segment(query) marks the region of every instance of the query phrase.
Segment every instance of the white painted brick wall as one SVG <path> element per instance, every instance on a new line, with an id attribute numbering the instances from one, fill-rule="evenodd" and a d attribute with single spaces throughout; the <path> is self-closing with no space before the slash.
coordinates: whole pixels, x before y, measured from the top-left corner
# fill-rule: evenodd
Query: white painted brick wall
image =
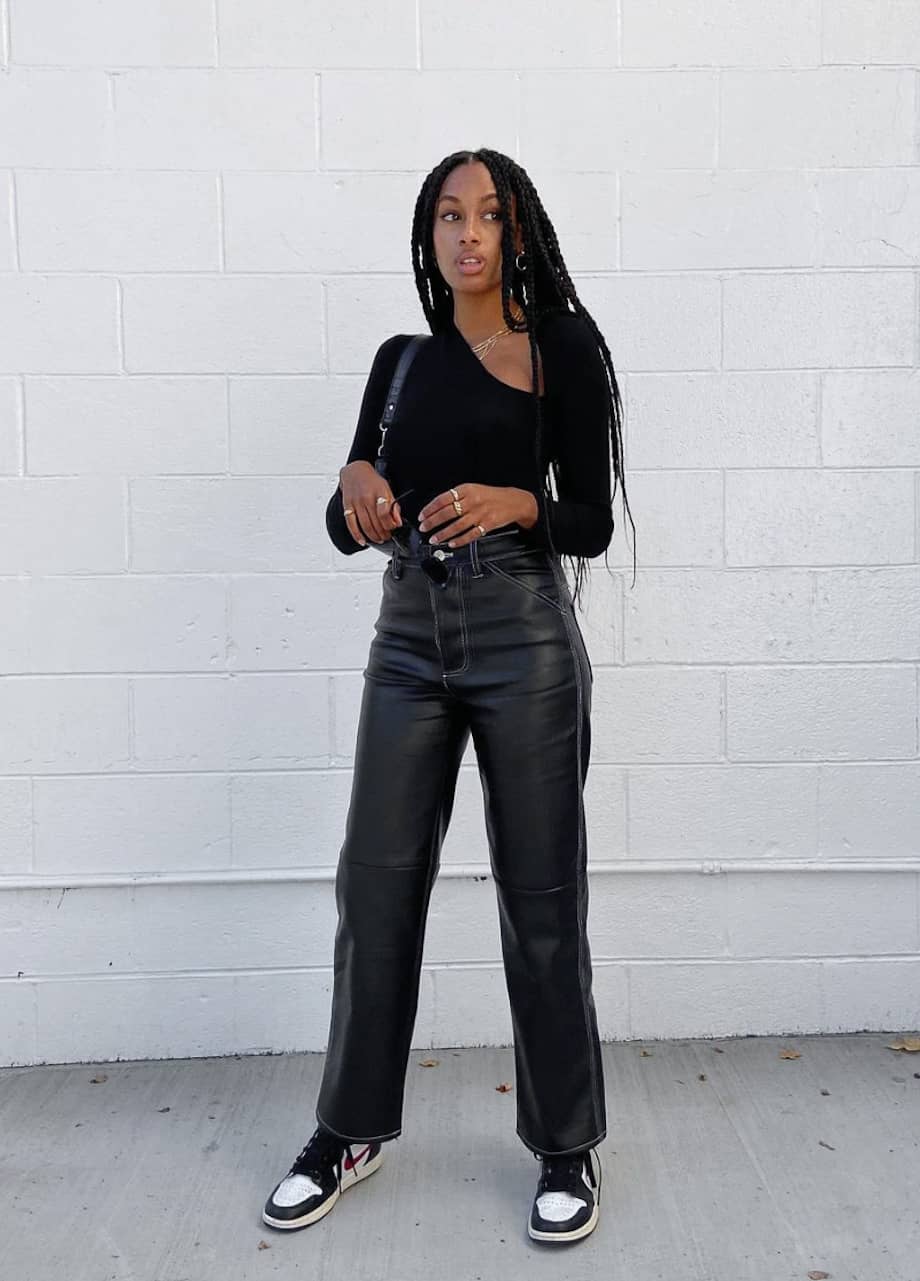
<path id="1" fill-rule="evenodd" d="M 636 587 L 618 499 L 609 565 L 596 561 L 583 626 L 596 673 L 588 797 L 594 990 L 602 1034 L 612 1038 L 916 1028 L 920 1018 L 920 315 L 920 7 L 875 0 L 700 0 L 580 0 L 574 8 L 529 1 L 320 5 L 316 0 L 0 0 L 0 1064 L 326 1048 L 331 990 L 335 866 L 347 811 L 361 683 L 384 563 L 373 553 L 344 558 L 326 540 L 322 511 L 350 441 L 371 355 L 386 335 L 424 328 L 409 264 L 410 216 L 421 176 L 451 148 L 487 144 L 515 155 L 536 180 L 581 295 L 607 336 L 625 395 L 629 493 L 639 532 Z M 474 752 L 468 750 L 431 908 L 415 1045 L 509 1043 L 511 1033 Z"/>

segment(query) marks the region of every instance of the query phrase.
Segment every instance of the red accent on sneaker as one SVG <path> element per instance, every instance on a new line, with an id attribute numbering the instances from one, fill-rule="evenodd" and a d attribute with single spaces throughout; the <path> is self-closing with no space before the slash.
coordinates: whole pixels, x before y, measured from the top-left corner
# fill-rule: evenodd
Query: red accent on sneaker
<path id="1" fill-rule="evenodd" d="M 364 1156 L 371 1150 L 369 1144 L 357 1157 L 353 1158 L 351 1156 L 347 1156 L 344 1161 L 344 1170 L 351 1170 L 355 1168 Z"/>

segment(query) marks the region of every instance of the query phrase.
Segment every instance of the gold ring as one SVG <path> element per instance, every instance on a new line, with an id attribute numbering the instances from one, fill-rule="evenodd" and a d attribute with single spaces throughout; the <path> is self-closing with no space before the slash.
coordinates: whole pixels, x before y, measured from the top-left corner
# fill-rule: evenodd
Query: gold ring
<path id="1" fill-rule="evenodd" d="M 343 509 L 345 515 L 354 514 L 355 509 L 350 507 Z"/>
<path id="2" fill-rule="evenodd" d="M 376 501 L 377 505 L 385 504 L 389 501 L 383 496 L 377 496 Z"/>
<path id="3" fill-rule="evenodd" d="M 451 486 L 450 491 L 455 499 L 459 499 L 459 495 L 457 489 Z"/>
<path id="4" fill-rule="evenodd" d="M 463 513 L 462 507 L 460 501 L 454 501 L 453 506 L 455 511 L 457 515 L 462 515 Z"/>
<path id="5" fill-rule="evenodd" d="M 477 527 L 480 530 L 481 536 L 485 536 L 486 532 L 485 528 L 480 524 L 478 524 Z"/>

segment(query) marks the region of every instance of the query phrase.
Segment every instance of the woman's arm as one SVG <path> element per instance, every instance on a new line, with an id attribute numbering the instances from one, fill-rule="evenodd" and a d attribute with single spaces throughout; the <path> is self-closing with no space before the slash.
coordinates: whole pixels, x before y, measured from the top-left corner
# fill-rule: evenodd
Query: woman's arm
<path id="1" fill-rule="evenodd" d="M 545 316 L 538 335 L 546 396 L 545 407 L 551 417 L 554 452 L 558 462 L 557 500 L 548 500 L 550 526 L 556 552 L 594 558 L 608 547 L 612 537 L 609 414 L 609 393 L 605 366 L 588 323 L 572 312 Z M 543 543 L 548 545 L 542 505 L 538 502 L 538 516 L 532 528 Z"/>
<path id="2" fill-rule="evenodd" d="M 374 463 L 380 443 L 379 421 L 382 415 L 386 395 L 401 352 L 412 335 L 398 334 L 384 341 L 375 355 L 365 388 L 353 441 L 346 460 L 346 465 L 359 459 Z M 327 505 L 325 518 L 328 535 L 336 548 L 347 556 L 365 549 L 356 541 L 348 528 L 344 514 L 341 487 L 337 486 Z"/>

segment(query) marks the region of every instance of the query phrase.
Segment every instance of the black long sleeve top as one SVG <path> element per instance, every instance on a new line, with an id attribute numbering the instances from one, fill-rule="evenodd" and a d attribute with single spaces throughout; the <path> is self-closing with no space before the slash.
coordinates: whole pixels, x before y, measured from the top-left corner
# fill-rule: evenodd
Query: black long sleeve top
<path id="1" fill-rule="evenodd" d="M 404 382 L 395 418 L 386 435 L 387 478 L 394 496 L 412 489 L 399 503 L 403 524 L 416 524 L 419 511 L 438 494 L 467 482 L 527 489 L 537 497 L 539 513 L 536 524 L 522 532 L 537 545 L 548 546 L 535 453 L 535 413 L 532 393 L 503 382 L 486 369 L 452 321 L 446 331 L 430 336 L 416 354 Z M 543 368 L 544 396 L 543 469 L 552 457 L 557 460 L 556 498 L 547 503 L 553 542 L 558 553 L 591 557 L 601 554 L 611 541 L 612 529 L 607 380 L 603 362 L 588 324 L 575 313 L 564 310 L 547 313 L 537 324 L 536 337 Z M 410 334 L 398 334 L 385 340 L 376 353 L 365 388 L 353 441 L 346 462 L 363 459 L 374 464 L 381 438 L 379 424 L 393 371 Z M 326 527 L 333 544 L 346 555 L 365 550 L 350 533 L 344 516 L 341 488 L 337 487 L 327 505 Z"/>

